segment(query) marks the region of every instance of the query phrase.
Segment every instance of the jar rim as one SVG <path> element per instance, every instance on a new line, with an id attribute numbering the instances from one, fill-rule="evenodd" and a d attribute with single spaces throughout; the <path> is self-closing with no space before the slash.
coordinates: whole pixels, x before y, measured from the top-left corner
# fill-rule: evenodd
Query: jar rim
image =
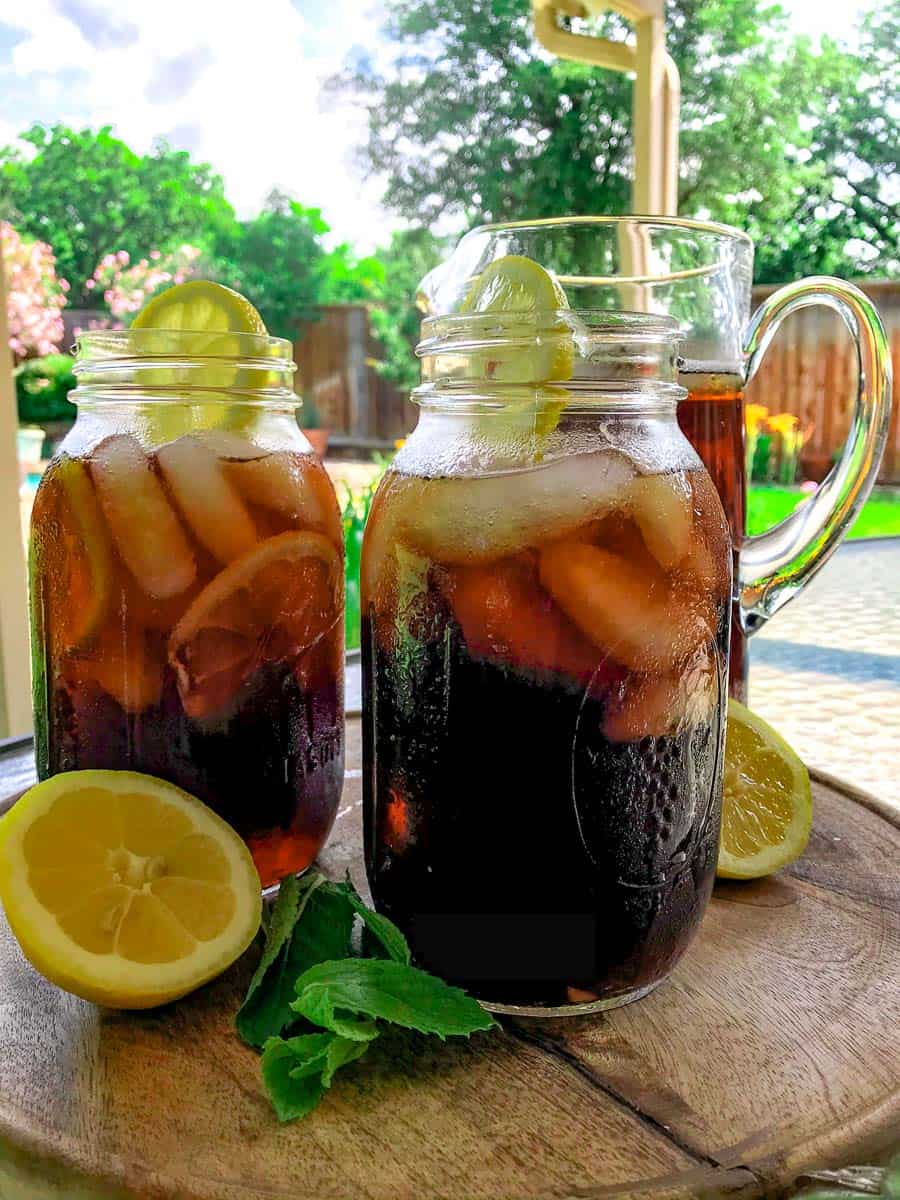
<path id="1" fill-rule="evenodd" d="M 682 336 L 681 326 L 675 318 L 666 315 L 594 308 L 566 308 L 555 309 L 530 309 L 472 313 L 457 312 L 425 316 L 421 323 L 422 340 L 416 350 L 421 355 L 423 346 L 433 346 L 436 339 L 442 335 L 489 333 L 503 335 L 507 326 L 533 325 L 536 332 L 547 333 L 560 326 L 579 327 L 592 338 L 608 337 L 620 341 L 676 343 Z"/>
<path id="2" fill-rule="evenodd" d="M 93 330 L 80 333 L 75 343 L 76 362 L 73 369 L 76 374 L 88 370 L 99 361 L 154 358 L 175 356 L 186 359 L 218 359 L 231 362 L 238 360 L 264 360 L 270 370 L 283 371 L 296 369 L 292 359 L 292 345 L 289 340 L 266 334 L 225 331 L 128 328 L 119 330 Z M 209 341 L 198 351 L 198 338 L 205 338 Z"/>
<path id="3" fill-rule="evenodd" d="M 752 238 L 742 230 L 723 223 L 673 216 L 642 214 L 624 214 L 620 215 L 576 215 L 523 219 L 517 221 L 486 223 L 473 227 L 466 235 L 510 229 L 520 230 L 529 228 L 542 229 L 555 227 L 603 225 L 607 226 L 634 225 L 645 227 L 659 226 L 668 229 L 682 228 L 687 231 L 708 233 L 723 239 L 743 243 L 752 247 Z"/>

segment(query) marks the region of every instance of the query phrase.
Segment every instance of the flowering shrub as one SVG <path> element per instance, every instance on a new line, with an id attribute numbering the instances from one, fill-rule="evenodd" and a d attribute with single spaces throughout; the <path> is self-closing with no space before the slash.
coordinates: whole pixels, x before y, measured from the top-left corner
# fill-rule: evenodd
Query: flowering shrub
<path id="1" fill-rule="evenodd" d="M 50 247 L 41 241 L 25 241 L 9 223 L 0 221 L 0 246 L 6 279 L 9 340 L 14 359 L 17 363 L 27 358 L 49 354 L 57 348 L 63 337 L 61 310 L 65 307 L 68 282 L 56 276 L 54 255 Z"/>
<path id="2" fill-rule="evenodd" d="M 120 320 L 138 311 L 159 288 L 170 283 L 178 284 L 188 278 L 201 255 L 200 248 L 185 244 L 165 253 L 152 249 L 148 257 L 131 264 L 129 253 L 123 250 L 105 255 L 86 284 L 87 290 L 102 296 L 108 309 L 115 319 Z"/>
<path id="3" fill-rule="evenodd" d="M 771 414 L 766 406 L 750 403 L 745 406 L 745 438 L 748 477 L 758 481 L 770 481 L 775 478 L 780 484 L 791 485 L 796 481 L 801 450 L 814 431 L 813 423 L 801 428 L 799 418 L 792 413 Z"/>

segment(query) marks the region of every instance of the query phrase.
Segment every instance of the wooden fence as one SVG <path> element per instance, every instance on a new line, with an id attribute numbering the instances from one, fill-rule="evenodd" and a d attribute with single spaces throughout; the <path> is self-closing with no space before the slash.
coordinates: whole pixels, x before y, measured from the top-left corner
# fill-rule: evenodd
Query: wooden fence
<path id="1" fill-rule="evenodd" d="M 380 354 L 380 347 L 371 332 L 368 311 L 364 305 L 331 305 L 318 308 L 319 319 L 305 323 L 293 349 L 298 368 L 297 388 L 306 401 L 311 401 L 325 426 L 331 430 L 331 445 L 362 449 L 391 448 L 396 440 L 406 435 L 415 425 L 415 410 L 403 394 L 374 369 Z"/>
<path id="2" fill-rule="evenodd" d="M 362 305 L 323 306 L 320 319 L 307 324 L 295 346 L 299 388 L 313 403 L 331 432 L 335 448 L 388 448 L 415 425 L 415 410 L 403 394 L 374 370 L 380 349 L 370 330 L 367 309 Z M 856 361 L 850 337 L 838 316 L 828 309 L 808 308 L 788 318 L 770 347 L 759 372 L 747 392 L 747 400 L 767 406 L 772 414 L 790 412 L 813 431 L 802 456 L 805 476 L 821 479 L 844 440 L 849 426 L 856 389 Z M 884 483 L 900 484 L 900 281 L 896 282 L 865 282 L 861 286 L 877 305 L 888 332 L 894 365 L 894 401 L 891 428 L 880 479 Z M 753 293 L 754 307 L 775 288 L 758 286 Z"/>
<path id="3" fill-rule="evenodd" d="M 817 307 L 804 309 L 788 318 L 769 348 L 757 376 L 747 390 L 747 401 L 766 405 L 772 414 L 788 412 L 798 416 L 802 426 L 813 427 L 800 461 L 807 478 L 821 479 L 844 441 L 850 425 L 857 388 L 857 363 L 850 336 L 839 317 L 829 310 Z M 891 348 L 894 370 L 894 392 L 891 425 L 880 476 L 881 483 L 900 484 L 900 281 L 861 282 L 860 287 L 875 302 L 884 323 Z M 753 293 L 754 307 L 776 289 L 772 287 L 757 287 Z"/>

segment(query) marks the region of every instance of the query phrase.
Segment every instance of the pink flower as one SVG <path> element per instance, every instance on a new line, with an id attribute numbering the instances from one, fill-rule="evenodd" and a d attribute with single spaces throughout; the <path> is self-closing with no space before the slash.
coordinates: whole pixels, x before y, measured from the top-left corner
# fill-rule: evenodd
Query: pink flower
<path id="1" fill-rule="evenodd" d="M 51 248 L 43 242 L 26 242 L 10 224 L 0 221 L 0 250 L 8 284 L 7 311 L 9 330 L 9 344 L 16 362 L 30 356 L 49 353 L 61 342 L 63 335 L 61 309 L 65 306 L 67 285 L 55 275 L 55 260 Z"/>
<path id="2" fill-rule="evenodd" d="M 158 250 L 152 250 L 150 253 L 150 259 L 155 261 L 161 257 L 161 252 Z"/>
<path id="3" fill-rule="evenodd" d="M 123 250 L 119 250 L 115 256 L 119 263 L 123 265 L 127 265 L 130 261 L 130 257 L 127 251 Z"/>

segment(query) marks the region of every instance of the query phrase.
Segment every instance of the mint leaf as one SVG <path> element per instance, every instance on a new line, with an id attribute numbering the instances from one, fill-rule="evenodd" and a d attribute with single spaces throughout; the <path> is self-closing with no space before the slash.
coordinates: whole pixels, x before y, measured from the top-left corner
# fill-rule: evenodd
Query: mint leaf
<path id="1" fill-rule="evenodd" d="M 295 996 L 295 981 L 311 966 L 319 962 L 344 957 L 349 951 L 354 909 L 341 886 L 332 884 L 321 875 L 315 874 L 299 882 L 293 879 L 283 881 L 272 918 L 262 959 L 252 980 L 243 1004 L 236 1017 L 237 1029 L 243 1040 L 256 1048 L 263 1046 L 269 1038 L 277 1036 L 297 1019 L 290 1006 Z M 282 897 L 289 882 L 288 898 L 282 907 Z M 292 924 L 285 937 L 284 926 L 289 918 Z"/>
<path id="2" fill-rule="evenodd" d="M 411 952 L 406 938 L 396 925 L 383 915 L 376 912 L 367 906 L 359 895 L 348 876 L 345 886 L 348 899 L 354 910 L 361 918 L 367 930 L 386 952 L 388 958 L 398 962 L 409 964 L 411 959 Z"/>
<path id="3" fill-rule="evenodd" d="M 263 1081 L 280 1121 L 290 1121 L 306 1115 L 320 1103 L 325 1091 L 330 1085 L 337 1070 L 365 1054 L 372 1039 L 364 1041 L 349 1041 L 331 1032 L 302 1035 L 288 1039 L 272 1038 L 266 1043 L 261 1060 Z"/>
<path id="4" fill-rule="evenodd" d="M 297 998 L 291 1006 L 294 1012 L 318 1025 L 349 1038 L 359 1036 L 352 1031 L 360 1023 L 353 1020 L 353 1015 L 386 1021 L 410 1029 L 444 1038 L 448 1036 L 467 1036 L 476 1031 L 494 1028 L 495 1021 L 472 997 L 417 968 L 391 960 L 354 958 L 322 963 L 307 970 L 296 982 Z"/>
<path id="5" fill-rule="evenodd" d="M 255 999 L 265 977 L 282 953 L 293 932 L 296 921 L 301 889 L 301 881 L 292 875 L 282 879 L 274 908 L 266 924 L 266 940 L 260 961 L 250 981 L 244 1001 L 236 1017 L 236 1024 L 241 1037 L 252 1045 L 262 1045 L 264 1038 L 257 1042 L 247 1035 L 250 1030 L 249 1020 L 256 1003 Z"/>
<path id="6" fill-rule="evenodd" d="M 321 1071 L 302 1077 L 295 1077 L 291 1074 L 298 1066 L 298 1059 L 285 1041 L 279 1038 L 271 1038 L 265 1045 L 261 1060 L 262 1078 L 270 1100 L 280 1121 L 291 1121 L 306 1115 L 317 1107 L 325 1091 Z"/>
<path id="7" fill-rule="evenodd" d="M 367 1051 L 373 1038 L 365 1041 L 357 1040 L 349 1040 L 336 1035 L 331 1042 L 327 1050 L 325 1067 L 322 1074 L 322 1081 L 325 1087 L 329 1087 L 337 1070 L 351 1062 L 363 1056 Z"/>

